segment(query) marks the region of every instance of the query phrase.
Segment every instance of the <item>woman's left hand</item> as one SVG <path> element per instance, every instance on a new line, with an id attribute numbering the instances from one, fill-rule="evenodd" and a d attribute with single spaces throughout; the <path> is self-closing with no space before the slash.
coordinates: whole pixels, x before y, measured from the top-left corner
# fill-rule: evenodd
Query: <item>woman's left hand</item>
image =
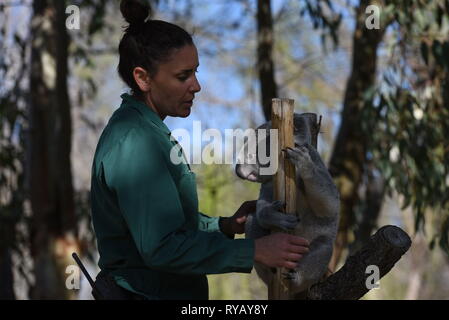
<path id="1" fill-rule="evenodd" d="M 235 234 L 241 234 L 245 232 L 245 225 L 247 218 L 249 214 L 255 213 L 257 200 L 250 201 L 245 201 L 235 213 L 232 217 L 224 218 L 220 218 L 220 228 L 223 233 L 230 237 L 234 237 Z"/>

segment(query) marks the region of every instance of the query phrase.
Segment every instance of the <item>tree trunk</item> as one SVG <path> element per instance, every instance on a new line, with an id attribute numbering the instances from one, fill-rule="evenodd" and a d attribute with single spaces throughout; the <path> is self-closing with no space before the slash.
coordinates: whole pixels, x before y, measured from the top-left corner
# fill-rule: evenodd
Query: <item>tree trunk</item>
<path id="1" fill-rule="evenodd" d="M 261 95 L 261 99 L 263 111 L 266 121 L 271 120 L 271 107 L 273 98 L 278 98 L 277 93 L 277 86 L 275 81 L 274 72 L 273 54 L 274 36 L 271 6 L 271 0 L 258 0 L 257 11 L 257 66 L 259 77 Z"/>
<path id="2" fill-rule="evenodd" d="M 364 22 L 367 17 L 365 12 L 366 8 L 371 2 L 367 0 L 361 0 L 356 14 L 357 20 L 353 40 L 353 52 L 352 71 L 347 83 L 342 112 L 340 126 L 329 165 L 329 169 L 339 190 L 341 199 L 340 224 L 333 256 L 329 268 L 334 271 L 341 257 L 343 250 L 347 247 L 350 228 L 354 223 L 354 208 L 358 200 L 357 192 L 362 179 L 364 165 L 366 161 L 366 148 L 368 136 L 362 134 L 361 121 L 361 112 L 365 104 L 364 94 L 375 85 L 377 57 L 377 50 L 385 31 L 385 25 L 378 29 L 367 29 Z"/>
<path id="3" fill-rule="evenodd" d="M 0 59 L 0 72 L 2 84 L 2 89 L 0 95 L 0 177 L 0 300 L 15 300 L 13 269 L 11 255 L 15 240 L 17 219 L 19 215 L 16 215 L 14 211 L 15 201 L 17 194 L 23 194 L 18 182 L 21 174 L 14 170 L 16 167 L 14 163 L 15 158 L 19 153 L 19 147 L 12 142 L 12 130 L 4 130 L 5 126 L 10 128 L 18 123 L 17 118 L 20 118 L 18 108 L 18 100 L 17 93 L 23 74 L 23 69 L 25 69 L 25 61 L 22 60 L 25 53 L 24 48 L 17 43 L 15 44 L 20 50 L 20 54 L 10 58 L 16 58 L 7 65 L 5 62 L 10 55 L 6 53 L 6 39 L 11 32 L 10 10 L 0 6 L 0 19 L 2 19 L 2 24 L 0 28 L 0 47 L 3 53 Z M 19 65 L 23 66 L 22 72 L 16 73 L 13 79 L 9 79 L 15 81 L 15 88 L 8 88 L 8 85 L 3 86 L 9 72 L 9 66 Z M 18 159 L 21 165 L 22 165 L 21 159 Z"/>
<path id="4" fill-rule="evenodd" d="M 354 300 L 359 299 L 365 295 L 369 290 L 367 284 L 374 284 L 368 279 L 372 274 L 372 272 L 367 272 L 367 266 L 377 266 L 379 271 L 379 279 L 389 272 L 400 258 L 407 252 L 411 245 L 411 239 L 403 230 L 395 226 L 384 226 L 375 233 L 366 245 L 354 255 L 349 257 L 345 265 L 337 272 L 322 282 L 312 286 L 307 295 L 307 299 L 314 300 Z"/>
<path id="5" fill-rule="evenodd" d="M 361 220 L 356 224 L 355 237 L 354 241 L 349 248 L 349 255 L 351 255 L 365 245 L 369 240 L 373 230 L 375 230 L 377 221 L 379 217 L 385 192 L 385 181 L 383 177 L 375 167 L 374 164 L 370 163 L 365 170 L 366 181 L 364 182 L 366 189 L 364 194 L 362 214 Z"/>
<path id="6" fill-rule="evenodd" d="M 34 0 L 33 5 L 33 15 L 31 23 L 31 65 L 29 115 L 30 127 L 28 139 L 27 158 L 28 185 L 32 211 L 32 219 L 30 223 L 31 254 L 34 260 L 35 284 L 31 290 L 31 299 L 63 299 L 71 297 L 73 293 L 65 288 L 65 269 L 67 264 L 71 264 L 70 251 L 76 249 L 75 233 L 76 225 L 70 156 L 71 146 L 71 126 L 70 105 L 67 86 L 68 68 L 68 50 L 69 38 L 65 24 L 65 1 L 57 0 Z"/>

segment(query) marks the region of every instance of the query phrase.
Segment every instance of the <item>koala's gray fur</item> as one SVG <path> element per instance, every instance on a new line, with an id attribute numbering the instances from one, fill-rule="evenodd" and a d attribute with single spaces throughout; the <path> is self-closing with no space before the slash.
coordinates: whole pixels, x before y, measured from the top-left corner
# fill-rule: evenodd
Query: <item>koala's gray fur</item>
<path id="1" fill-rule="evenodd" d="M 331 257 L 338 226 L 340 201 L 338 191 L 328 171 L 315 148 L 311 145 L 310 114 L 295 114 L 294 119 L 295 150 L 288 152 L 288 156 L 296 166 L 297 192 L 297 214 L 299 221 L 294 230 L 294 234 L 307 239 L 310 243 L 309 252 L 303 256 L 294 272 L 289 273 L 288 277 L 292 282 L 293 295 L 307 290 L 310 286 L 319 281 L 326 271 Z M 244 164 L 237 164 L 235 169 L 238 176 L 243 179 L 261 183 L 260 193 L 255 216 L 249 216 L 246 225 L 246 237 L 254 239 L 270 234 L 270 230 L 262 227 L 272 226 L 285 229 L 285 225 L 278 215 L 269 217 L 265 214 L 261 215 L 263 209 L 272 203 L 273 192 L 272 177 L 259 175 L 259 164 Z M 267 267 L 256 263 L 255 268 L 259 276 L 268 286 L 274 273 Z M 268 122 L 257 129 L 269 129 L 272 125 Z M 281 214 L 286 220 L 287 215 Z"/>

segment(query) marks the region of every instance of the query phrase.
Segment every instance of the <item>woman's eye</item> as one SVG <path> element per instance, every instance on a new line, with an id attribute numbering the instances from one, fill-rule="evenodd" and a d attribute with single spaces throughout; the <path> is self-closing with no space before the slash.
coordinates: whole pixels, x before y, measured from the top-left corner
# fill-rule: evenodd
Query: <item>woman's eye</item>
<path id="1" fill-rule="evenodd" d="M 194 72 L 194 73 L 198 73 L 198 70 L 194 70 L 194 71 L 189 73 L 190 74 L 182 75 L 181 75 L 177 77 L 178 79 L 178 80 L 182 81 L 186 81 L 193 73 Z"/>

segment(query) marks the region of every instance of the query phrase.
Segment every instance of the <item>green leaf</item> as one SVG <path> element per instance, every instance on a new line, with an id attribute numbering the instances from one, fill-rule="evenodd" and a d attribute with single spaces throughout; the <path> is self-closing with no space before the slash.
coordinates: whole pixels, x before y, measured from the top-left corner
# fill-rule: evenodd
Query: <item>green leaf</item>
<path id="1" fill-rule="evenodd" d="M 437 8 L 437 20 L 436 18 L 439 28 L 441 28 L 443 24 L 443 18 L 445 14 L 442 8 L 438 5 Z"/>
<path id="2" fill-rule="evenodd" d="M 440 41 L 438 40 L 434 40 L 432 46 L 432 52 L 438 64 L 444 65 L 443 48 L 443 47 Z"/>
<path id="3" fill-rule="evenodd" d="M 448 215 L 442 225 L 441 230 L 441 234 L 439 244 L 442 250 L 449 256 L 449 217 Z"/>
<path id="4" fill-rule="evenodd" d="M 445 41 L 443 44 L 443 62 L 447 73 L 448 71 L 449 73 L 449 41 Z"/>
<path id="5" fill-rule="evenodd" d="M 422 200 L 418 198 L 417 198 L 415 202 L 416 215 L 415 216 L 415 233 L 416 233 L 421 230 L 422 230 L 425 223 L 425 220 L 423 207 Z"/>
<path id="6" fill-rule="evenodd" d="M 411 202 L 412 198 L 411 196 L 405 196 L 404 198 L 404 202 L 401 208 L 401 210 L 403 210 L 409 207 Z"/>
<path id="7" fill-rule="evenodd" d="M 428 47 L 426 42 L 422 41 L 421 44 L 420 48 L 421 52 L 421 54 L 426 65 L 428 65 Z"/>

